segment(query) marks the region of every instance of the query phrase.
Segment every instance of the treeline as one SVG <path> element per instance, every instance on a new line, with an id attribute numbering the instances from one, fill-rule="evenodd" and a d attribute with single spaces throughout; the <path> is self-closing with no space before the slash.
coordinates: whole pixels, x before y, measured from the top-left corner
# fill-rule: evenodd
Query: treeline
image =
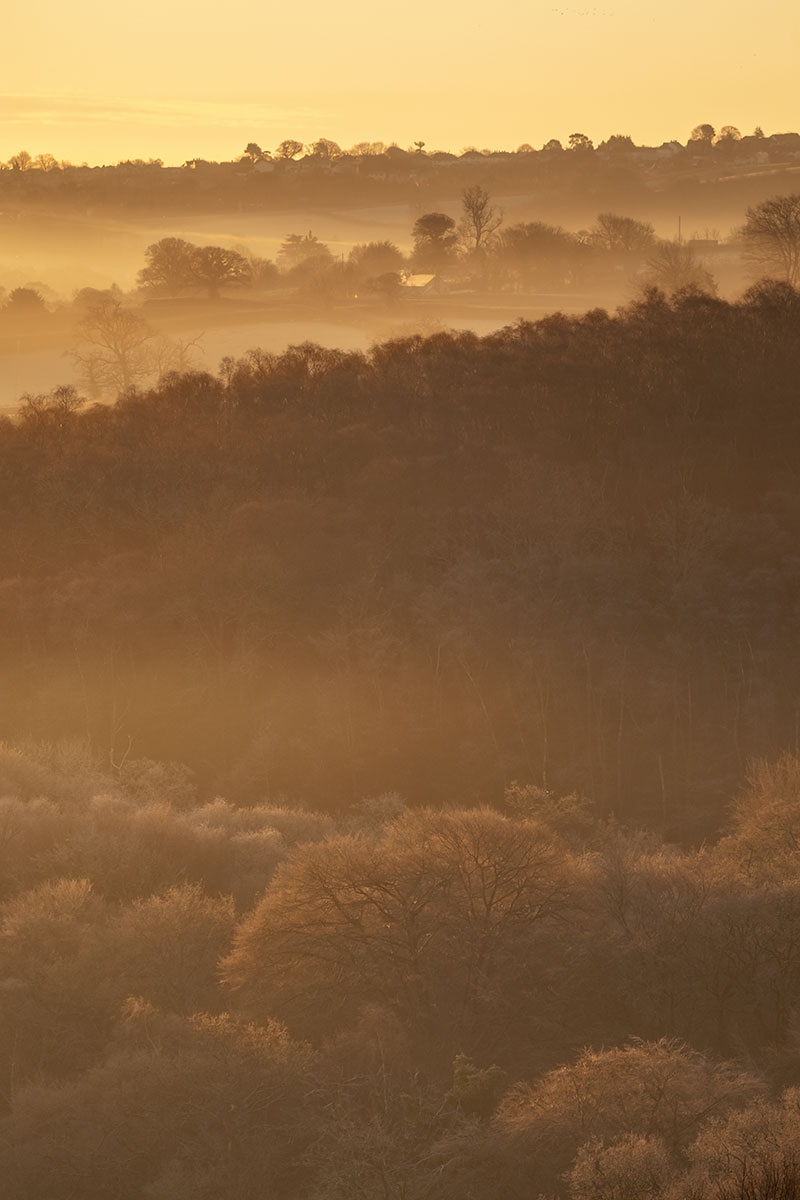
<path id="1" fill-rule="evenodd" d="M 531 191 L 569 203 L 588 191 L 599 205 L 635 200 L 651 204 L 654 186 L 697 198 L 698 187 L 708 192 L 711 179 L 730 191 L 732 171 L 763 166 L 792 168 L 800 151 L 800 134 L 791 132 L 766 135 L 759 127 L 744 136 L 734 126 L 697 125 L 685 143 L 674 139 L 659 146 L 637 146 L 627 134 L 615 134 L 596 145 L 583 133 L 573 133 L 564 144 L 554 137 L 537 149 L 526 142 L 514 151 L 468 148 L 458 154 L 427 148 L 421 141 L 408 148 L 366 141 L 345 149 L 326 137 L 307 144 L 288 137 L 272 150 L 251 142 L 231 161 L 218 163 L 194 157 L 180 166 L 166 166 L 158 159 L 127 160 L 101 167 L 58 161 L 53 154 L 19 151 L 0 165 L 0 197 L 5 205 L 74 207 L 94 205 L 162 212 L 178 209 L 223 210 L 232 206 L 267 208 L 303 203 L 329 204 L 353 202 L 426 202 L 426 192 L 455 197 L 464 189 L 477 183 L 508 194 Z M 747 202 L 764 197 L 748 194 Z"/>
<path id="2" fill-rule="evenodd" d="M 104 773 L 83 746 L 0 746 L 0 1166 L 7 1200 L 263 1199 L 310 1200 L 527 1200 L 534 1195 L 575 1199 L 791 1200 L 800 1190 L 800 1047 L 798 1043 L 800 760 L 795 754 L 756 766 L 730 813 L 727 834 L 712 847 L 686 851 L 598 816 L 587 802 L 532 786 L 512 785 L 493 807 L 407 808 L 396 794 L 363 799 L 337 818 L 284 804 L 199 803 L 184 768 L 128 757 Z"/>
<path id="3" fill-rule="evenodd" d="M 787 284 L 763 282 L 733 304 L 690 290 L 669 301 L 657 291 L 622 311 L 518 323 L 492 336 L 446 333 L 387 341 L 365 355 L 305 345 L 224 362 L 220 375 L 172 374 L 153 390 L 130 390 L 113 405 L 87 405 L 69 388 L 24 400 L 17 418 L 0 422 L 0 633 L 4 675 L 0 727 L 7 739 L 81 737 L 101 756 L 181 760 L 196 771 L 201 794 L 249 802 L 288 795 L 333 812 L 360 796 L 398 790 L 412 803 L 493 802 L 513 780 L 592 798 L 601 814 L 657 826 L 688 842 L 714 832 L 749 759 L 798 745 L 797 631 L 799 502 L 797 475 L 800 295 Z"/>
<path id="4" fill-rule="evenodd" d="M 476 185 L 462 194 L 460 221 L 441 212 L 424 213 L 410 227 L 411 252 L 405 255 L 392 240 L 357 242 L 346 256 L 336 254 L 311 231 L 286 235 L 273 262 L 242 246 L 198 245 L 171 235 L 147 246 L 137 278 L 138 290 L 127 297 L 116 284 L 106 289 L 84 287 L 75 292 L 70 303 L 44 297 L 42 283 L 0 290 L 0 333 L 41 332 L 72 317 L 85 344 L 78 352 L 79 360 L 87 349 L 117 358 L 116 385 L 142 381 L 148 372 L 121 371 L 123 360 L 134 362 L 141 338 L 106 333 L 105 324 L 142 323 L 130 311 L 132 298 L 151 303 L 151 311 L 159 312 L 158 302 L 204 296 L 211 302 L 243 289 L 247 299 L 289 306 L 381 305 L 388 312 L 405 300 L 417 300 L 426 280 L 414 280 L 414 275 L 434 275 L 432 295 L 476 293 L 563 291 L 575 287 L 630 293 L 657 285 L 669 294 L 691 285 L 715 293 L 716 281 L 693 244 L 657 238 L 652 224 L 616 213 L 601 213 L 589 228 L 574 233 L 540 220 L 507 225 L 488 192 Z M 782 275 L 783 263 L 773 254 L 765 259 Z M 792 203 L 796 197 L 777 197 L 770 203 Z M 788 241 L 798 240 L 796 231 L 790 230 Z"/>

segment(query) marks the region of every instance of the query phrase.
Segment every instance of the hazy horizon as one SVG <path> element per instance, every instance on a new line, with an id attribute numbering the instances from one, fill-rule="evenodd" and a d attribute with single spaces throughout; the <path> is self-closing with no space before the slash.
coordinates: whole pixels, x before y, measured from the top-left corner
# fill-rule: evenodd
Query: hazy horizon
<path id="1" fill-rule="evenodd" d="M 432 6 L 411 0 L 401 8 L 385 7 L 378 18 L 363 0 L 346 0 L 334 9 L 318 1 L 276 12 L 233 0 L 222 28 L 216 10 L 195 10 L 181 3 L 109 7 L 81 0 L 66 8 L 46 0 L 37 6 L 19 6 L 6 16 L 7 45 L 37 45 L 34 71 L 27 55 L 12 56 L 5 65 L 0 160 L 24 147 L 64 158 L 102 162 L 147 155 L 175 163 L 193 157 L 230 158 L 250 139 L 270 146 L 289 136 L 306 142 L 324 136 L 348 146 L 361 138 L 458 151 L 466 145 L 514 148 L 580 132 L 597 141 L 616 133 L 630 134 L 637 143 L 655 144 L 687 133 L 700 122 L 779 132 L 796 125 L 795 54 L 800 16 L 786 0 L 762 4 L 757 27 L 749 9 L 715 2 L 698 6 L 682 0 L 660 11 L 625 0 L 610 5 L 524 8 L 508 0 L 489 14 L 477 4 Z"/>

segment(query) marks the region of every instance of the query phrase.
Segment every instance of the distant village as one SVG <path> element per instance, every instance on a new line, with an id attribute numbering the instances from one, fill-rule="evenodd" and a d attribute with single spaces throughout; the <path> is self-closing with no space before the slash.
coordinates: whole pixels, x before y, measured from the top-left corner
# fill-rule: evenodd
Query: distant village
<path id="1" fill-rule="evenodd" d="M 795 132 L 766 134 L 759 128 L 744 134 L 734 127 L 703 124 L 693 130 L 685 143 L 675 139 L 656 146 L 638 146 L 628 135 L 614 134 L 595 146 L 590 138 L 576 131 L 565 143 L 553 138 L 539 148 L 524 143 L 513 151 L 468 147 L 457 153 L 428 147 L 422 140 L 407 148 L 366 141 L 345 149 L 325 137 L 308 144 L 288 138 L 271 150 L 253 141 L 228 162 L 211 162 L 199 156 L 170 167 L 158 159 L 126 160 L 104 165 L 74 164 L 57 160 L 52 153 L 20 151 L 0 166 L 0 202 L 7 210 L 16 203 L 106 204 L 155 209 L 192 205 L 213 208 L 233 202 L 243 208 L 268 207 L 312 199 L 330 203 L 354 198 L 406 201 L 424 197 L 431 188 L 457 191 L 477 180 L 499 192 L 537 186 L 561 190 L 578 181 L 600 193 L 616 186 L 632 192 L 721 180 L 762 170 L 800 171 L 800 134 Z"/>

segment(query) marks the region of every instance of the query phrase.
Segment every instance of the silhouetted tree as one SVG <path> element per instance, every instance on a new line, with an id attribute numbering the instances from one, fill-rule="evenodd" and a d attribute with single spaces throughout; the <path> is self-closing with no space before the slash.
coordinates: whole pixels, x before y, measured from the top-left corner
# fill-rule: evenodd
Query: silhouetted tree
<path id="1" fill-rule="evenodd" d="M 145 254 L 145 265 L 139 272 L 138 281 L 141 286 L 163 289 L 168 295 L 174 296 L 182 289 L 192 284 L 195 280 L 193 268 L 194 258 L 197 247 L 180 238 L 166 237 L 147 247 Z"/>
<path id="2" fill-rule="evenodd" d="M 415 221 L 412 231 L 414 242 L 413 256 L 414 264 L 418 269 L 435 272 L 441 270 L 453 259 L 457 242 L 456 223 L 451 217 L 439 212 L 431 212 L 421 216 Z"/>
<path id="3" fill-rule="evenodd" d="M 712 294 L 716 294 L 716 285 L 712 274 L 700 261 L 688 245 L 675 241 L 662 241 L 655 248 L 648 259 L 643 284 L 663 289 L 669 296 L 686 288 L 696 288 Z"/>
<path id="4" fill-rule="evenodd" d="M 311 153 L 315 156 L 323 160 L 332 162 L 341 157 L 343 152 L 337 143 L 329 139 L 321 138 L 311 144 L 309 148 Z"/>
<path id="5" fill-rule="evenodd" d="M 569 150 L 580 152 L 586 152 L 594 149 L 592 140 L 582 133 L 577 132 L 570 135 L 568 140 Z"/>
<path id="6" fill-rule="evenodd" d="M 196 283 L 207 288 L 208 299 L 218 299 L 220 288 L 226 285 L 241 285 L 249 282 L 250 276 L 247 261 L 239 252 L 216 246 L 195 247 L 191 257 L 191 271 Z"/>
<path id="7" fill-rule="evenodd" d="M 740 141 L 742 136 L 738 128 L 731 125 L 726 125 L 721 128 L 715 139 L 715 145 Z"/>
<path id="8" fill-rule="evenodd" d="M 277 146 L 275 153 L 277 158 L 288 160 L 294 159 L 303 152 L 304 147 L 303 143 L 293 139 L 286 139 Z"/>
<path id="9" fill-rule="evenodd" d="M 462 216 L 459 228 L 462 240 L 469 251 L 476 254 L 486 249 L 503 220 L 503 212 L 492 207 L 490 194 L 478 185 L 473 185 L 462 192 Z"/>
<path id="10" fill-rule="evenodd" d="M 31 287 L 17 287 L 10 292 L 4 310 L 11 315 L 26 316 L 46 312 L 46 304 L 44 298 L 39 291 Z"/>
<path id="11" fill-rule="evenodd" d="M 8 165 L 15 171 L 28 171 L 31 167 L 32 161 L 32 157 L 27 150 L 21 150 L 9 158 Z"/>
<path id="12" fill-rule="evenodd" d="M 541 222 L 529 222 L 505 228 L 499 236 L 497 253 L 502 263 L 510 270 L 516 273 L 522 282 L 540 282 L 548 285 L 563 281 L 580 251 L 576 238 L 561 228 Z"/>
<path id="13" fill-rule="evenodd" d="M 745 223 L 741 230 L 746 259 L 785 279 L 795 287 L 800 281 L 800 193 L 777 196 L 747 209 Z"/>
<path id="14" fill-rule="evenodd" d="M 58 162 L 51 153 L 40 153 L 33 158 L 32 166 L 36 169 L 49 173 L 60 169 Z"/>
<path id="15" fill-rule="evenodd" d="M 600 144 L 599 149 L 608 151 L 615 154 L 624 154 L 632 151 L 636 149 L 635 145 L 630 135 L 624 135 L 616 134 L 610 136 L 606 141 Z"/>
<path id="16" fill-rule="evenodd" d="M 308 234 L 302 235 L 293 233 L 286 236 L 278 252 L 278 263 L 286 270 L 291 270 L 311 261 L 327 264 L 332 263 L 333 257 L 327 245 L 323 243 L 309 230 Z"/>
<path id="17" fill-rule="evenodd" d="M 261 161 L 268 157 L 269 153 L 265 153 L 259 145 L 253 142 L 249 142 L 245 148 L 244 154 L 253 162 Z"/>
<path id="18" fill-rule="evenodd" d="M 704 143 L 709 147 L 717 133 L 711 124 L 705 123 L 697 126 L 692 129 L 689 139 L 690 143 Z"/>

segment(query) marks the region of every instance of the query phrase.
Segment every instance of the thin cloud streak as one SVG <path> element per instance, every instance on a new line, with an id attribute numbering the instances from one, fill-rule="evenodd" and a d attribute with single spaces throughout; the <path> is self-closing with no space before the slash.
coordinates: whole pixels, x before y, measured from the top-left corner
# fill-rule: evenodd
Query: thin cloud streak
<path id="1" fill-rule="evenodd" d="M 185 101 L 181 102 L 109 100 L 78 96 L 46 95 L 28 96 L 0 94 L 0 121 L 33 126 L 58 126 L 148 123 L 161 125 L 196 127 L 199 119 L 207 127 L 227 128 L 232 125 L 249 125 L 257 121 L 260 126 L 279 124 L 304 123 L 315 120 L 327 124 L 331 119 L 331 115 L 316 108 L 276 108 L 270 105 L 247 102 Z"/>

